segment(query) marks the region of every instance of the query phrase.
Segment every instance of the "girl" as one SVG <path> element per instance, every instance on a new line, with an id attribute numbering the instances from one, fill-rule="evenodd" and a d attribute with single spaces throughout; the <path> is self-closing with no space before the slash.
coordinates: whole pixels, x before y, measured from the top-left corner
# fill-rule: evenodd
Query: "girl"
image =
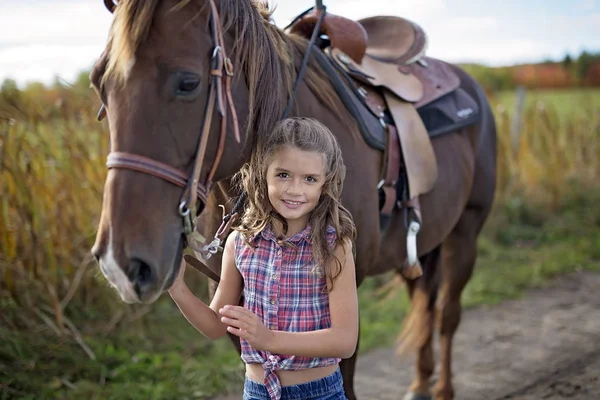
<path id="1" fill-rule="evenodd" d="M 358 305 L 352 244 L 356 235 L 355 226 L 348 211 L 342 205 L 340 199 L 345 172 L 345 168 L 336 138 L 324 125 L 312 119 L 290 118 L 280 122 L 271 133 L 260 139 L 249 161 L 236 176 L 247 196 L 243 216 L 227 240 L 223 251 L 221 281 L 209 307 L 193 295 L 183 281 L 185 261 L 169 293 L 187 320 L 208 338 L 216 339 L 228 332 L 241 338 L 241 358 L 246 363 L 245 400 L 302 399 L 345 399 L 339 361 L 352 356 L 356 348 L 358 332 Z M 242 293 L 244 297 L 244 307 L 237 306 Z"/>

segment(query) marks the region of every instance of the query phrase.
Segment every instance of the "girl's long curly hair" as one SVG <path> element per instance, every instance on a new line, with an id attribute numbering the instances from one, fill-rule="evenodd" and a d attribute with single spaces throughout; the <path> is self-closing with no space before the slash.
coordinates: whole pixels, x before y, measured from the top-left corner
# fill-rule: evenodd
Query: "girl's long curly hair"
<path id="1" fill-rule="evenodd" d="M 271 132 L 259 136 L 249 161 L 241 169 L 234 178 L 242 192 L 246 193 L 246 200 L 242 208 L 243 214 L 234 229 L 242 233 L 244 242 L 250 246 L 253 238 L 269 224 L 277 220 L 283 224 L 284 232 L 287 232 L 287 225 L 284 218 L 275 211 L 268 198 L 267 171 L 274 154 L 286 146 L 304 151 L 322 154 L 324 158 L 325 172 L 325 180 L 319 202 L 308 217 L 311 227 L 311 241 L 313 248 L 313 256 L 317 267 L 321 266 L 324 270 L 328 289 L 332 290 L 334 281 L 342 271 L 342 262 L 334 256 L 335 245 L 342 244 L 346 241 L 353 243 L 356 237 L 356 228 L 350 213 L 341 203 L 341 197 L 346 170 L 342 157 L 342 153 L 336 138 L 326 126 L 314 119 L 306 118 L 288 118 L 279 122 Z M 327 241 L 327 225 L 332 226 L 336 232 L 336 244 L 330 248 Z"/>

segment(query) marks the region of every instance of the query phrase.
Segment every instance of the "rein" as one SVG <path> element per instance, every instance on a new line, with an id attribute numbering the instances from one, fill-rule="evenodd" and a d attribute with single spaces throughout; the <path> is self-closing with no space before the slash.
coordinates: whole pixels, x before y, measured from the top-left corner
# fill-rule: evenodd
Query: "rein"
<path id="1" fill-rule="evenodd" d="M 230 110 L 234 133 L 237 143 L 241 142 L 237 116 L 230 90 L 231 79 L 234 74 L 233 64 L 226 54 L 220 17 L 214 0 L 207 0 L 211 10 L 211 32 L 214 48 L 211 58 L 211 78 L 208 90 L 208 96 L 204 111 L 201 133 L 195 156 L 194 167 L 190 176 L 173 167 L 161 162 L 141 155 L 125 152 L 110 152 L 106 164 L 109 169 L 127 169 L 148 174 L 164 180 L 184 189 L 178 208 L 179 213 L 183 220 L 184 232 L 187 244 L 189 237 L 195 234 L 195 219 L 197 215 L 197 199 L 205 203 L 213 183 L 212 180 L 220 162 L 225 144 L 227 128 L 227 109 L 224 103 L 226 97 L 227 105 Z M 242 192 L 230 213 L 224 213 L 221 225 L 216 231 L 213 241 L 204 247 L 203 252 L 207 259 L 222 249 L 222 243 L 229 234 L 232 224 L 246 201 L 247 194 Z M 301 65 L 293 90 L 281 119 L 289 115 L 298 89 L 307 68 L 311 51 L 318 37 L 326 12 L 326 7 L 318 0 L 316 6 L 320 13 Z M 199 182 L 200 175 L 205 157 L 212 119 L 216 107 L 221 119 L 221 126 L 216 157 L 205 181 Z M 106 7 L 112 14 L 118 5 L 117 0 L 103 0 Z M 98 120 L 102 120 L 106 115 L 106 110 L 103 104 L 98 113 Z M 194 266 L 210 277 L 204 269 L 195 264 Z"/>
<path id="2" fill-rule="evenodd" d="M 232 224 L 238 216 L 243 207 L 247 197 L 247 192 L 242 192 L 238 197 L 230 213 L 224 213 L 222 222 L 215 235 L 213 241 L 204 247 L 205 258 L 209 258 L 218 251 L 222 251 L 222 244 L 230 232 Z M 326 6 L 323 5 L 321 0 L 317 0 L 316 5 L 317 9 L 321 11 L 318 19 L 316 23 L 299 71 L 293 90 L 286 107 L 281 118 L 283 120 L 288 116 L 296 96 L 297 91 L 308 66 L 311 51 L 317 39 L 323 21 L 326 13 Z M 311 8 L 304 12 L 309 13 L 313 8 Z M 197 269 L 199 267 L 195 265 Z"/>

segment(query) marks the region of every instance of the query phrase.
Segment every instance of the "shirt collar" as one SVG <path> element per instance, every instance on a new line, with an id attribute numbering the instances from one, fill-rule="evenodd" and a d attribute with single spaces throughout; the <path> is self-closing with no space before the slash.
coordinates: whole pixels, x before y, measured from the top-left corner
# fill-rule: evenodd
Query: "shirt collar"
<path id="1" fill-rule="evenodd" d="M 285 242 L 298 243 L 304 240 L 308 242 L 310 241 L 311 230 L 311 224 L 309 223 L 302 231 L 284 240 Z M 263 239 L 276 241 L 277 239 L 272 229 L 271 222 L 265 226 L 265 227 L 260 233 Z"/>

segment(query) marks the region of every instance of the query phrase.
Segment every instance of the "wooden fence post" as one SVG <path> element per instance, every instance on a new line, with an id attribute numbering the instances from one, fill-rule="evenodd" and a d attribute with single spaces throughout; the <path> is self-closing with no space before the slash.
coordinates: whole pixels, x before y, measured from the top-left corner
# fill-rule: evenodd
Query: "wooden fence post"
<path id="1" fill-rule="evenodd" d="M 511 129 L 511 142 L 513 154 L 517 154 L 519 150 L 520 134 L 523 114 L 525 102 L 525 97 L 526 91 L 524 86 L 518 86 L 517 88 L 515 108 L 512 120 Z"/>

